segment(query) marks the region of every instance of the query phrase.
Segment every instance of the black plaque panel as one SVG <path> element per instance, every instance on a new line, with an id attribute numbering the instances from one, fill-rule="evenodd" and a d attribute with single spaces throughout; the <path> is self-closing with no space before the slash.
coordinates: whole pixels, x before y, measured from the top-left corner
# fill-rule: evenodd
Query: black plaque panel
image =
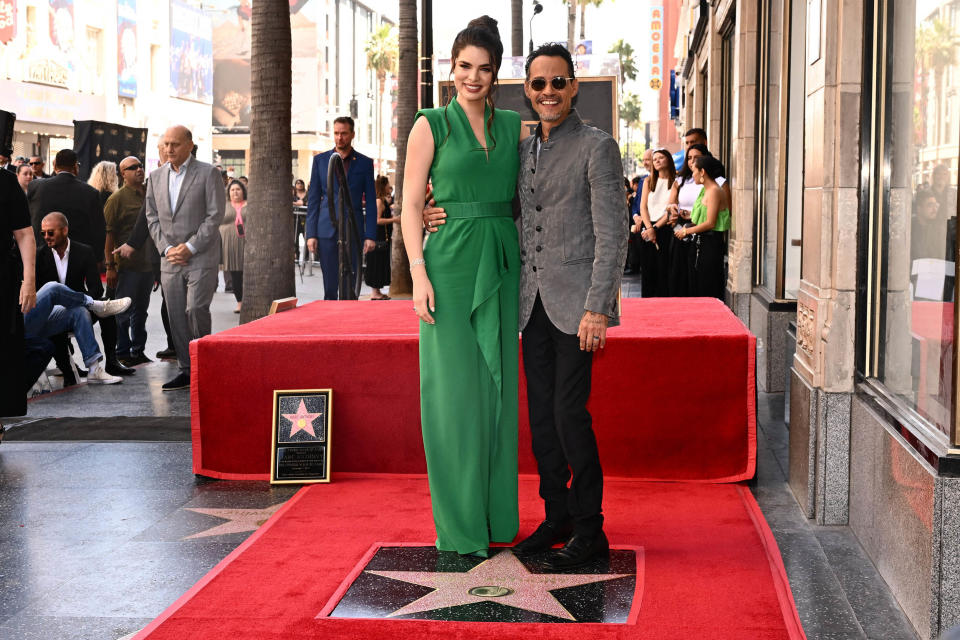
<path id="1" fill-rule="evenodd" d="M 490 622 L 591 623 L 634 624 L 639 610 L 643 576 L 643 549 L 612 549 L 608 555 L 576 569 L 551 571 L 543 566 L 544 554 L 521 558 L 516 557 L 509 548 L 493 548 L 489 559 L 460 555 L 430 547 L 384 545 L 379 548 L 356 575 L 338 602 L 330 602 L 320 615 L 335 618 L 368 618 Z"/>
<path id="2" fill-rule="evenodd" d="M 332 391 L 328 389 L 312 390 L 278 390 L 274 392 L 273 405 L 273 424 L 271 440 L 271 483 L 297 483 L 328 482 L 330 474 L 330 438 L 332 411 Z"/>

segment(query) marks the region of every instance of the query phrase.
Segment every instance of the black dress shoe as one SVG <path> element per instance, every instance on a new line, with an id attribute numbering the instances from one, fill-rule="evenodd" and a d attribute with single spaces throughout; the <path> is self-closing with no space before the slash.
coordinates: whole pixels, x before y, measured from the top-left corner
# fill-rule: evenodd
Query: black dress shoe
<path id="1" fill-rule="evenodd" d="M 156 357 L 159 359 L 177 359 L 176 351 L 171 346 L 165 349 L 157 352 Z"/>
<path id="2" fill-rule="evenodd" d="M 190 388 L 190 375 L 185 373 L 180 373 L 173 379 L 162 385 L 162 391 L 170 391 Z"/>
<path id="3" fill-rule="evenodd" d="M 137 372 L 133 368 L 126 366 L 116 359 L 108 360 L 105 366 L 105 370 L 111 375 L 116 376 L 128 376 L 133 375 Z"/>
<path id="4" fill-rule="evenodd" d="M 609 552 L 609 543 L 604 533 L 601 531 L 595 535 L 574 534 L 563 547 L 549 555 L 545 561 L 546 566 L 551 569 L 558 570 L 577 567 L 589 562 L 598 556 L 604 555 Z"/>
<path id="5" fill-rule="evenodd" d="M 144 354 L 139 354 L 120 359 L 120 362 L 126 366 L 130 367 L 134 367 L 143 364 L 152 363 L 153 361 L 148 357 Z"/>
<path id="6" fill-rule="evenodd" d="M 513 548 L 513 553 L 518 556 L 523 556 L 532 554 L 547 550 L 557 543 L 566 540 L 572 532 L 572 524 L 568 523 L 559 524 L 544 520 L 532 534 L 517 544 Z"/>

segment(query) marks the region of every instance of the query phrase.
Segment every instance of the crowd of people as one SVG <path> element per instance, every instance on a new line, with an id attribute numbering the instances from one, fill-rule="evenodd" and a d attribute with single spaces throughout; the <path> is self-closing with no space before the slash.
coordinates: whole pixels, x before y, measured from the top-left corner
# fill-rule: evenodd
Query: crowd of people
<path id="1" fill-rule="evenodd" d="M 695 127 L 684 134 L 685 155 L 678 171 L 671 153 L 665 149 L 647 150 L 642 158 L 647 174 L 625 181 L 627 193 L 627 206 L 632 218 L 630 248 L 625 269 L 626 273 L 640 273 L 642 297 L 683 297 L 688 296 L 724 298 L 725 282 L 724 258 L 726 245 L 726 235 L 731 223 L 731 198 L 722 163 L 708 149 L 706 131 Z"/>

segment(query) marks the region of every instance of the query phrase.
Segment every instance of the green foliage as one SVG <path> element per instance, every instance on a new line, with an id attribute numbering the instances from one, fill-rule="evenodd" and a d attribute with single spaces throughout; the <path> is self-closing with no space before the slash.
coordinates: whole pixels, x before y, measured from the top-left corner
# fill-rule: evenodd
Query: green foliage
<path id="1" fill-rule="evenodd" d="M 633 93 L 628 93 L 625 97 L 620 106 L 620 117 L 626 124 L 630 128 L 636 128 L 641 122 L 641 118 L 642 104 L 638 96 Z"/>
<path id="2" fill-rule="evenodd" d="M 374 30 L 365 44 L 365 50 L 367 57 L 367 67 L 376 72 L 378 78 L 382 79 L 387 73 L 396 73 L 398 56 L 398 43 L 396 31 L 389 24 L 384 24 Z"/>
<path id="3" fill-rule="evenodd" d="M 611 48 L 608 53 L 616 53 L 620 61 L 621 75 L 621 87 L 628 80 L 635 80 L 638 74 L 638 70 L 634 56 L 634 47 L 620 38 Z"/>

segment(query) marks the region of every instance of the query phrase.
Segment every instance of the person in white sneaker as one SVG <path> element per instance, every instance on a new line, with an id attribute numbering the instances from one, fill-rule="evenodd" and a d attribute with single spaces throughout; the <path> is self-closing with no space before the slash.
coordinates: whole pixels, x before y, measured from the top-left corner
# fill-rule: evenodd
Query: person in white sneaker
<path id="1" fill-rule="evenodd" d="M 37 293 L 37 305 L 24 316 L 24 333 L 26 341 L 44 339 L 68 331 L 73 332 L 82 355 L 85 366 L 90 370 L 86 382 L 96 384 L 114 384 L 122 382 L 122 378 L 108 374 L 104 367 L 104 359 L 93 331 L 90 313 L 102 318 L 113 316 L 126 310 L 132 304 L 129 297 L 113 300 L 95 300 L 88 295 L 76 291 L 58 282 L 47 282 Z"/>

